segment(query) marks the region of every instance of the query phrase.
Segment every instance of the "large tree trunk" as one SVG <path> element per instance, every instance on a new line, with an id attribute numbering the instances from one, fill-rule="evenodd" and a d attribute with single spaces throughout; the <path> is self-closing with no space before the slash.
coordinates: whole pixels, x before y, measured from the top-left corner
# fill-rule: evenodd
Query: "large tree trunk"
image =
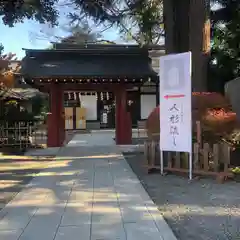
<path id="1" fill-rule="evenodd" d="M 174 0 L 174 4 L 175 20 L 175 43 L 177 47 L 177 52 L 180 53 L 189 51 L 189 18 L 188 11 L 190 4 L 190 0 Z"/>
<path id="2" fill-rule="evenodd" d="M 176 53 L 175 35 L 174 34 L 175 30 L 174 13 L 173 4 L 173 0 L 163 0 L 164 18 L 165 39 L 165 48 L 166 54 Z"/>
<path id="3" fill-rule="evenodd" d="M 209 0 L 163 0 L 164 8 L 164 15 L 165 37 L 165 48 L 167 54 L 184 52 L 191 51 L 192 53 L 192 85 L 193 91 L 207 91 L 207 76 L 208 62 L 210 51 L 210 30 L 209 13 L 210 5 Z"/>
<path id="4" fill-rule="evenodd" d="M 164 17 L 165 39 L 165 49 L 167 54 L 174 53 L 178 53 L 185 52 L 189 50 L 189 15 L 188 17 L 189 1 L 191 0 L 165 0 L 163 1 L 164 11 Z"/>
<path id="5" fill-rule="evenodd" d="M 190 38 L 189 45 L 189 49 L 192 53 L 192 83 L 193 91 L 207 91 L 207 78 L 208 68 L 210 49 L 210 23 L 209 16 L 210 4 L 208 0 L 191 0 L 189 15 L 190 19 L 189 38 Z"/>

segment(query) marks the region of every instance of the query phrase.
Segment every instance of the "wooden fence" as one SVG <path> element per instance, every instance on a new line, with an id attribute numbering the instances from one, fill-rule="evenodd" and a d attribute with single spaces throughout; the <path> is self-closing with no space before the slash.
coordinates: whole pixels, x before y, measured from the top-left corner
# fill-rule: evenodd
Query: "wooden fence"
<path id="1" fill-rule="evenodd" d="M 46 144 L 47 137 L 46 134 L 46 129 L 42 129 L 43 123 L 40 121 L 13 121 L 9 122 L 5 121 L 0 121 L 0 149 L 12 148 L 17 149 L 25 149 L 42 145 Z"/>
<path id="2" fill-rule="evenodd" d="M 230 154 L 231 148 L 225 143 L 220 143 L 211 145 L 207 143 L 200 144 L 198 143 L 194 143 L 193 148 L 192 159 L 193 163 L 193 175 L 196 176 L 197 175 L 214 176 L 219 179 L 222 180 L 233 177 L 232 173 L 229 171 L 230 165 Z M 189 153 L 171 152 L 163 152 L 163 168 L 165 172 L 171 172 L 188 173 L 189 169 Z M 148 172 L 152 169 L 161 169 L 161 164 L 159 146 L 159 141 L 146 141 L 144 145 L 145 162 L 145 166 Z"/>

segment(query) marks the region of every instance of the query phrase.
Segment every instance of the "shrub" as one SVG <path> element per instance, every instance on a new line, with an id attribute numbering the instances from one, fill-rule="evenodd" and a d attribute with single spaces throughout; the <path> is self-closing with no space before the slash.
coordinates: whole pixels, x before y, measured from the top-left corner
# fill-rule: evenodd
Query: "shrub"
<path id="1" fill-rule="evenodd" d="M 228 100 L 225 97 L 218 93 L 201 92 L 192 92 L 192 111 L 193 129 L 195 133 L 195 126 L 196 121 L 200 121 L 202 126 L 202 131 L 203 137 L 212 138 L 218 139 L 223 137 L 227 138 L 238 126 L 236 115 L 232 110 Z M 153 139 L 159 138 L 160 129 L 159 118 L 160 107 L 158 106 L 152 111 L 147 120 L 146 126 L 147 130 L 148 138 Z"/>
<path id="2" fill-rule="evenodd" d="M 235 174 L 239 174 L 240 176 L 240 167 L 236 167 L 230 170 Z"/>
<path id="3" fill-rule="evenodd" d="M 160 106 L 157 106 L 159 107 L 154 108 L 152 112 L 150 114 L 146 122 L 146 126 L 147 134 L 148 138 L 153 140 L 154 139 L 159 139 L 160 127 Z"/>
<path id="4" fill-rule="evenodd" d="M 236 115 L 237 114 L 231 111 L 228 111 L 222 108 L 223 109 L 218 110 L 212 109 L 207 109 L 206 113 L 202 116 L 201 120 L 205 127 L 211 129 L 217 133 L 222 133 L 220 132 L 226 133 L 224 134 L 231 133 L 237 126 Z"/>

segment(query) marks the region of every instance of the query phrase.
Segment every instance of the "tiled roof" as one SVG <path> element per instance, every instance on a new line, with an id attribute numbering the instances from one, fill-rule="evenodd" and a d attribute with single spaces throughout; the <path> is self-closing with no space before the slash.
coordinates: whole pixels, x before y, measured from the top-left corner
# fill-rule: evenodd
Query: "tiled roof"
<path id="1" fill-rule="evenodd" d="M 133 48 L 128 51 L 125 48 L 124 52 L 121 48 L 116 49 L 110 49 L 105 52 L 101 48 L 101 55 L 98 49 L 90 49 L 90 51 L 83 49 L 75 51 L 76 50 L 45 50 L 41 51 L 35 50 L 27 50 L 27 56 L 22 61 L 21 75 L 31 78 L 41 78 L 48 77 L 50 78 L 59 77 L 113 77 L 111 78 L 131 77 L 135 78 L 140 77 L 152 77 L 156 75 L 151 66 L 151 60 L 148 56 L 148 51 L 143 49 Z"/>

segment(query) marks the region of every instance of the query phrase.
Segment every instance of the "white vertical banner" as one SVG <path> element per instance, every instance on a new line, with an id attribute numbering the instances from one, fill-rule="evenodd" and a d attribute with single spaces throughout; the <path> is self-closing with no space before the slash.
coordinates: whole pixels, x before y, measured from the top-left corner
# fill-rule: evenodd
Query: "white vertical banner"
<path id="1" fill-rule="evenodd" d="M 188 152 L 190 157 L 189 162 L 189 178 L 192 179 L 192 108 L 191 103 L 192 95 L 191 72 L 191 52 L 168 55 L 160 57 L 160 82 L 159 86 L 160 88 L 159 92 L 160 98 L 160 151 Z"/>

